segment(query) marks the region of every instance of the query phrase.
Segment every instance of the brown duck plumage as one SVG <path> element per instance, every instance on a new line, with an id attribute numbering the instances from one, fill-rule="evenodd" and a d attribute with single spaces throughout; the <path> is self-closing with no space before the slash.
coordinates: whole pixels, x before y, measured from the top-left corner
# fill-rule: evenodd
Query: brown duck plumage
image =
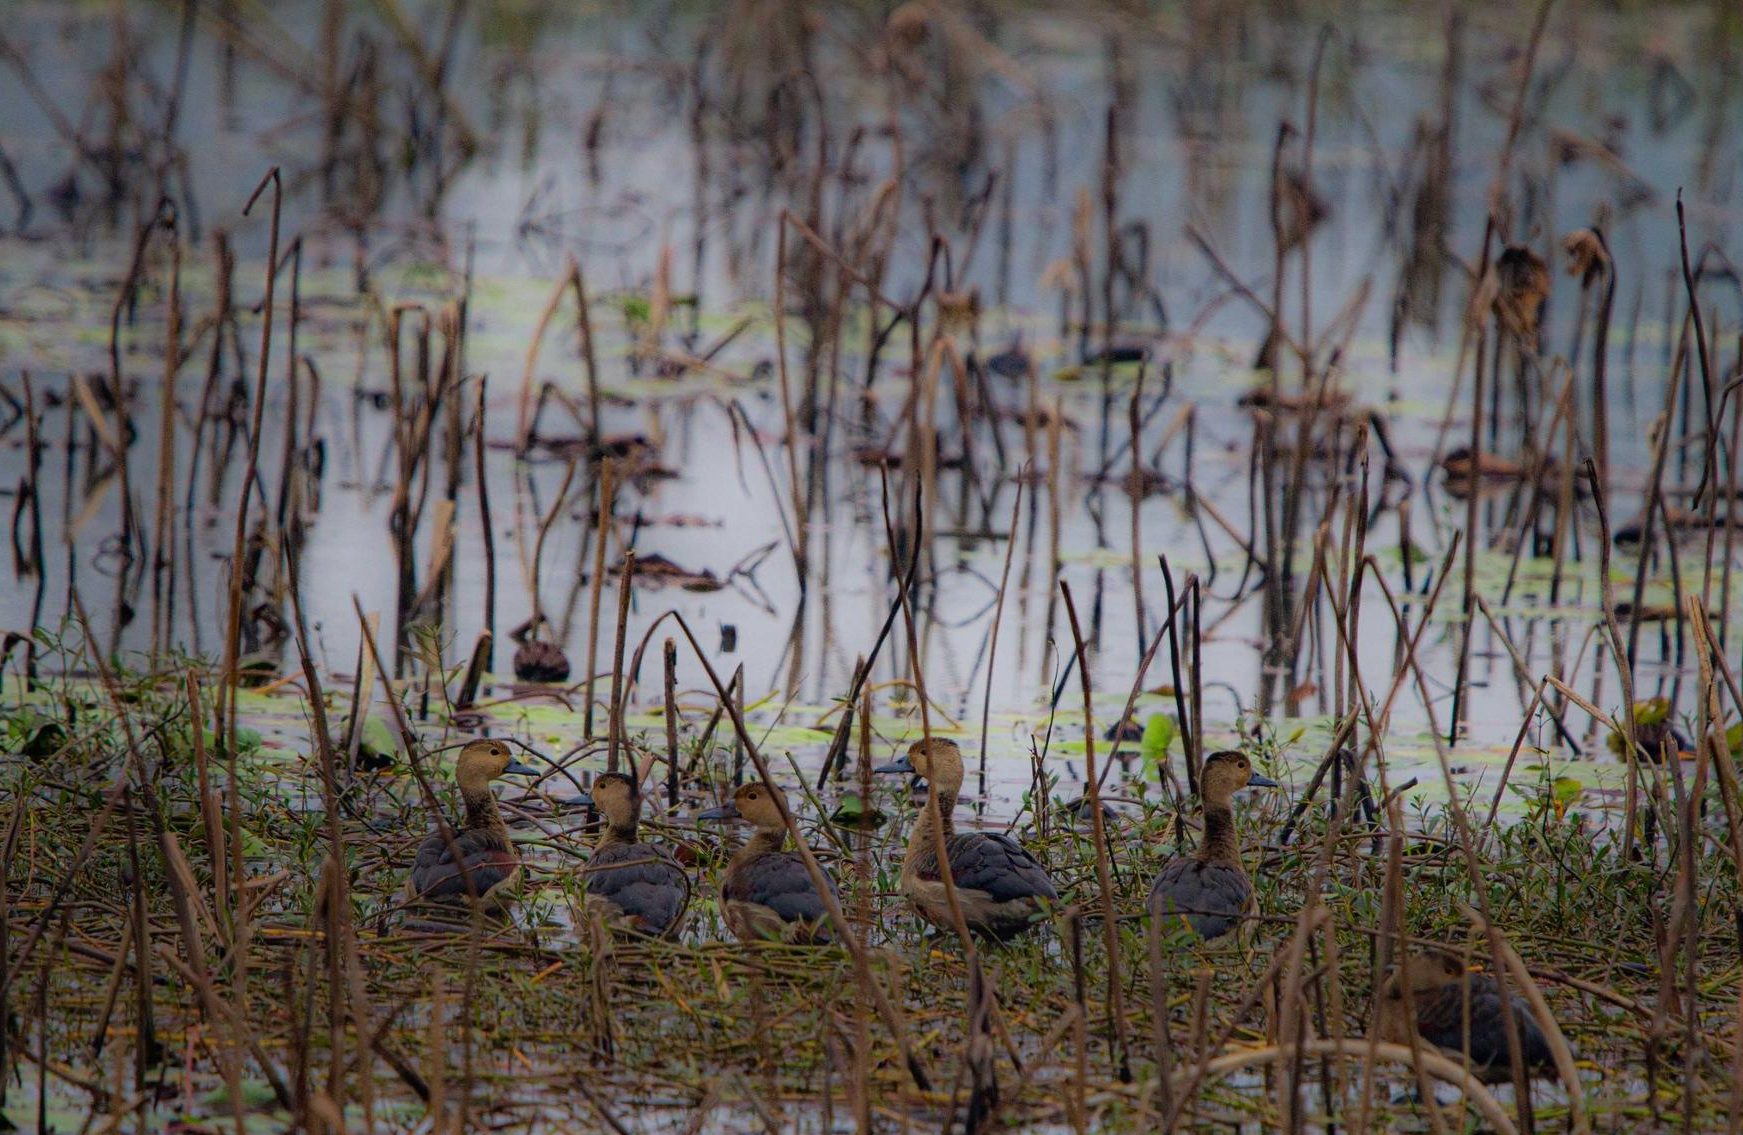
<path id="1" fill-rule="evenodd" d="M 590 792 L 606 821 L 586 868 L 588 904 L 599 910 L 614 927 L 657 937 L 674 937 L 680 932 L 691 892 L 687 874 L 671 855 L 661 847 L 640 841 L 638 832 L 641 803 L 640 789 L 632 778 L 619 773 L 605 773 L 595 779 Z"/>
<path id="2" fill-rule="evenodd" d="M 1204 838 L 1196 855 L 1175 858 L 1164 865 L 1153 884 L 1146 907 L 1153 918 L 1173 916 L 1184 920 L 1200 937 L 1208 941 L 1230 934 L 1255 907 L 1254 888 L 1240 857 L 1233 816 L 1232 801 L 1233 793 L 1249 786 L 1275 787 L 1274 781 L 1253 772 L 1249 759 L 1239 751 L 1222 751 L 1208 757 L 1200 776 L 1200 794 L 1203 802 Z"/>
<path id="3" fill-rule="evenodd" d="M 770 940 L 819 945 L 834 940 L 835 930 L 826 905 L 799 853 L 783 849 L 787 834 L 785 794 L 759 782 L 740 785 L 729 805 L 703 813 L 701 818 L 722 819 L 740 818 L 753 824 L 757 830 L 730 860 L 722 880 L 722 913 L 730 931 L 742 941 Z M 825 870 L 825 879 L 832 895 L 839 895 L 834 881 Z"/>
<path id="4" fill-rule="evenodd" d="M 1438 952 L 1411 955 L 1383 983 L 1379 994 L 1378 1031 L 1383 1040 L 1409 1045 L 1411 1016 L 1421 1039 L 1455 1059 L 1467 1060 L 1474 1074 L 1485 1083 L 1506 1083 L 1512 1078 L 1500 987 L 1492 976 L 1469 972 L 1458 960 Z M 1528 1003 L 1520 996 L 1509 996 L 1522 1061 L 1528 1076 L 1554 1073 L 1554 1058 Z"/>
<path id="5" fill-rule="evenodd" d="M 1058 894 L 1044 867 L 1008 835 L 979 832 L 958 833 L 954 830 L 953 813 L 964 775 L 961 751 L 956 743 L 942 737 L 913 743 L 905 758 L 878 771 L 910 772 L 926 779 L 934 795 L 957 899 L 969 931 L 1002 942 L 1033 929 L 1047 909 L 1058 902 Z M 900 889 L 923 919 L 945 930 L 955 927 L 937 859 L 931 807 L 927 807 L 913 829 L 903 862 Z"/>
<path id="6" fill-rule="evenodd" d="M 462 826 L 452 831 L 452 839 L 439 828 L 421 841 L 403 892 L 406 902 L 466 903 L 474 895 L 486 910 L 502 910 L 517 891 L 522 872 L 519 854 L 513 847 L 490 788 L 490 780 L 505 774 L 536 775 L 536 770 L 513 760 L 506 744 L 492 740 L 477 740 L 464 747 L 456 763 L 456 777 L 466 812 Z"/>

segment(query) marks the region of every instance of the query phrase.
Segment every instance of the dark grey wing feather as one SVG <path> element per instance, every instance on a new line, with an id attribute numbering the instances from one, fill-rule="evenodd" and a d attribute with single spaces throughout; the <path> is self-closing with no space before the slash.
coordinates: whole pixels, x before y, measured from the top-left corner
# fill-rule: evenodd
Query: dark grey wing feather
<path id="1" fill-rule="evenodd" d="M 482 896 L 513 873 L 519 866 L 518 856 L 499 836 L 486 830 L 463 830 L 455 832 L 452 847 L 440 831 L 431 832 L 419 846 L 410 875 L 410 886 L 421 899 L 439 901 L 462 901 L 468 897 L 467 874 L 477 895 Z M 466 865 L 466 874 L 456 865 L 455 850 Z"/>
<path id="2" fill-rule="evenodd" d="M 1456 982 L 1418 997 L 1418 1029 L 1423 1038 L 1442 1048 L 1465 1052 L 1473 1064 L 1481 1068 L 1504 1070 L 1510 1065 L 1499 985 L 1491 977 L 1473 973 L 1463 982 Z M 1511 1007 L 1520 1040 L 1521 1061 L 1528 1070 L 1553 1065 L 1553 1055 L 1528 1003 L 1522 997 L 1512 996 Z M 1466 1020 L 1465 991 L 1469 991 L 1469 1045 L 1463 1044 Z"/>
<path id="3" fill-rule="evenodd" d="M 643 932 L 654 935 L 664 934 L 677 923 L 688 903 L 689 885 L 682 868 L 663 850 L 649 843 L 611 845 L 596 851 L 586 868 L 588 893 L 612 902 Z"/>
<path id="4" fill-rule="evenodd" d="M 801 857 L 790 851 L 758 857 L 729 878 L 722 889 L 726 900 L 758 904 L 773 910 L 784 922 L 817 921 L 827 917 L 827 907 L 818 893 Z M 835 881 L 826 870 L 824 874 L 831 894 L 840 897 Z"/>
<path id="5" fill-rule="evenodd" d="M 947 845 L 954 884 L 959 888 L 984 892 L 996 903 L 1025 899 L 1058 900 L 1057 892 L 1044 867 L 1016 841 L 1001 833 L 970 832 L 953 835 Z M 922 850 L 916 865 L 920 878 L 935 880 L 940 878 L 934 852 L 929 848 Z"/>
<path id="6" fill-rule="evenodd" d="M 1148 905 L 1152 917 L 1174 912 L 1181 914 L 1200 937 L 1207 940 L 1222 936 L 1236 928 L 1252 897 L 1252 885 L 1244 872 L 1225 864 L 1209 863 L 1193 858 L 1175 858 L 1163 866 L 1151 889 Z"/>

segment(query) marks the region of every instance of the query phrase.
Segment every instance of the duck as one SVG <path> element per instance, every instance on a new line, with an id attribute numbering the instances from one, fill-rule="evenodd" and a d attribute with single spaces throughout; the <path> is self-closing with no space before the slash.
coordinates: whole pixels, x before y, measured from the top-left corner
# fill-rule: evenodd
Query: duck
<path id="1" fill-rule="evenodd" d="M 522 879 L 522 866 L 491 790 L 490 781 L 504 775 L 538 775 L 538 770 L 515 760 L 505 742 L 481 738 L 464 745 L 456 761 L 455 774 L 465 809 L 463 824 L 451 832 L 441 828 L 428 834 L 419 845 L 403 891 L 406 904 L 430 902 L 463 905 L 474 898 L 481 909 L 500 914 L 512 901 Z"/>
<path id="2" fill-rule="evenodd" d="M 1045 868 L 1017 842 L 1004 833 L 956 832 L 952 816 L 965 774 L 960 746 L 946 738 L 933 737 L 913 743 L 904 756 L 875 770 L 882 773 L 908 773 L 926 780 L 935 796 L 938 822 L 942 829 L 952 879 L 967 929 L 979 936 L 998 943 L 1007 942 L 1037 927 L 1046 911 L 1058 902 L 1059 895 Z M 931 808 L 926 808 L 912 831 L 902 864 L 899 889 L 922 919 L 943 930 L 955 929 L 950 906 L 938 866 Z"/>
<path id="3" fill-rule="evenodd" d="M 759 782 L 739 785 L 728 804 L 699 813 L 699 820 L 747 820 L 757 830 L 729 861 L 721 884 L 722 909 L 727 928 L 742 942 L 776 941 L 809 945 L 829 944 L 836 935 L 827 904 L 817 889 L 801 855 L 783 849 L 787 834 L 788 802 L 784 791 Z M 839 889 L 826 868 L 823 874 L 831 895 L 839 900 Z"/>
<path id="4" fill-rule="evenodd" d="M 606 819 L 585 870 L 588 905 L 598 910 L 613 927 L 653 937 L 670 938 L 680 933 L 690 897 L 690 884 L 687 874 L 667 850 L 639 839 L 638 831 L 642 800 L 638 781 L 623 773 L 609 772 L 595 777 L 590 790 L 591 799 Z"/>
<path id="5" fill-rule="evenodd" d="M 1154 919 L 1178 918 L 1205 942 L 1226 939 L 1258 908 L 1252 882 L 1241 860 L 1233 817 L 1232 796 L 1245 787 L 1277 787 L 1276 782 L 1256 772 L 1245 754 L 1235 749 L 1215 752 L 1206 759 L 1198 781 L 1203 805 L 1204 835 L 1198 851 L 1192 856 L 1176 856 L 1164 864 L 1153 883 L 1147 902 L 1147 910 Z"/>
<path id="6" fill-rule="evenodd" d="M 1403 1044 L 1411 1044 L 1411 1015 L 1419 1038 L 1451 1057 L 1466 1062 L 1478 1079 L 1487 1084 L 1511 1083 L 1512 1076 L 1499 983 L 1490 975 L 1470 972 L 1458 959 L 1437 951 L 1411 954 L 1387 977 L 1380 990 L 1377 1028 L 1382 1040 Z M 1554 1057 L 1528 1002 L 1515 994 L 1509 996 L 1521 1060 L 1529 1078 L 1554 1074 Z"/>

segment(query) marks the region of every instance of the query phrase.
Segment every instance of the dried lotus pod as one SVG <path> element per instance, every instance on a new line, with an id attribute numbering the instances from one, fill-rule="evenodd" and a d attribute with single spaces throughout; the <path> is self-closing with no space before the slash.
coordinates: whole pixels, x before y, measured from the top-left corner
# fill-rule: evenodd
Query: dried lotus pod
<path id="1" fill-rule="evenodd" d="M 1535 342 L 1544 304 L 1549 293 L 1551 280 L 1547 264 L 1534 252 L 1524 245 L 1509 245 L 1503 251 L 1495 264 L 1495 273 L 1499 288 L 1493 303 L 1494 311 L 1506 329 L 1520 340 Z"/>
<path id="2" fill-rule="evenodd" d="M 1582 228 L 1571 232 L 1563 238 L 1563 248 L 1568 258 L 1567 274 L 1579 278 L 1583 287 L 1590 286 L 1599 272 L 1610 268 L 1611 258 L 1602 235 L 1594 229 Z"/>

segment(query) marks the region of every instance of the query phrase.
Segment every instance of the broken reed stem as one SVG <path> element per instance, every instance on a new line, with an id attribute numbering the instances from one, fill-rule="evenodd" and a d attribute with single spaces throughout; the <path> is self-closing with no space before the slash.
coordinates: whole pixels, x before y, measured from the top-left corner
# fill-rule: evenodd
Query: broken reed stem
<path id="1" fill-rule="evenodd" d="M 596 483 L 598 491 L 593 566 L 590 579 L 588 644 L 583 685 L 583 736 L 591 740 L 594 736 L 593 725 L 595 678 L 597 673 L 600 605 L 605 567 L 605 547 L 615 504 L 615 463 L 610 458 L 600 461 Z"/>
<path id="2" fill-rule="evenodd" d="M 240 688 L 239 665 L 244 557 L 249 506 L 258 474 L 262 426 L 269 368 L 283 188 L 278 167 L 274 166 L 257 186 L 242 213 L 247 216 L 263 191 L 271 185 L 273 200 L 262 314 L 261 343 L 244 474 L 241 483 L 230 565 L 228 615 L 219 710 L 214 723 L 218 750 L 227 760 L 227 797 L 231 859 L 230 880 L 233 887 L 232 910 L 240 910 L 245 899 L 240 780 L 237 758 L 237 704 Z M 245 916 L 236 920 L 232 977 L 233 996 L 237 1004 L 246 1004 L 250 920 Z"/>
<path id="3" fill-rule="evenodd" d="M 1506 135 L 1489 192 L 1489 203 L 1477 269 L 1473 278 L 1472 309 L 1466 313 L 1466 322 L 1477 321 L 1469 455 L 1474 470 L 1481 467 L 1485 367 L 1488 312 L 1477 310 L 1475 300 L 1484 287 L 1492 266 L 1493 243 L 1498 234 L 1503 193 L 1520 129 L 1541 43 L 1554 0 L 1540 0 L 1519 74 Z M 1463 622 L 1447 740 L 1449 744 L 1457 744 L 1464 702 L 1474 621 L 1472 617 L 1479 492 L 1473 491 L 1466 502 L 1464 579 L 1461 611 Z M 1499 383 L 1499 374 L 1488 377 Z"/>
<path id="4" fill-rule="evenodd" d="M 151 644 L 153 663 L 170 648 L 174 633 L 175 564 L 173 531 L 175 510 L 174 497 L 177 377 L 181 362 L 181 276 L 182 244 L 173 211 L 166 221 L 172 257 L 165 326 L 164 367 L 160 405 L 157 499 L 152 547 L 152 621 Z"/>
<path id="5" fill-rule="evenodd" d="M 563 509 L 578 465 L 578 460 L 572 456 L 566 465 L 563 479 L 545 515 L 541 520 L 535 539 L 531 568 L 530 598 L 532 611 L 529 623 L 529 637 L 536 639 L 540 637 L 546 620 L 542 600 L 542 568 L 544 548 L 550 531 Z"/>
<path id="6" fill-rule="evenodd" d="M 931 1091 L 931 1081 L 908 1039 L 906 1029 L 895 1005 L 871 973 L 868 954 L 847 918 L 819 862 L 800 831 L 789 809 L 782 809 L 781 813 L 795 848 L 817 893 L 822 900 L 838 939 L 850 953 L 861 989 L 872 996 L 903 1058 L 911 1079 L 921 1091 Z M 724 684 L 683 616 L 674 611 L 672 616 L 685 636 L 731 720 L 737 739 L 743 746 L 762 781 L 773 789 L 775 782 L 746 725 L 743 713 Z"/>
<path id="7" fill-rule="evenodd" d="M 1113 914 L 1115 893 L 1112 879 L 1105 821 L 1100 802 L 1100 788 L 1095 763 L 1095 738 L 1090 662 L 1069 585 L 1062 579 L 1059 584 L 1074 643 L 1084 702 L 1085 722 L 1085 776 L 1095 854 L 1095 865 L 1108 969 L 1106 1001 L 1111 1044 L 1120 1080 L 1129 1081 L 1131 1076 L 1127 1035 L 1121 988 L 1121 958 L 1118 926 Z"/>
<path id="8" fill-rule="evenodd" d="M 1014 496 L 1006 543 L 1006 553 L 1003 561 L 986 656 L 986 686 L 984 691 L 980 734 L 980 769 L 984 792 L 990 711 L 1000 629 L 1016 542 L 1016 535 L 1023 496 L 1023 478 L 1020 472 L 1015 482 Z"/>
<path id="9" fill-rule="evenodd" d="M 633 591 L 633 579 L 635 568 L 635 552 L 626 548 L 621 569 L 611 681 L 611 703 L 609 709 L 607 770 L 613 772 L 619 771 L 620 747 L 623 741 L 622 730 L 623 702 L 627 689 L 623 673 L 627 624 Z"/>
<path id="10" fill-rule="evenodd" d="M 483 658 L 483 671 L 494 670 L 494 645 L 496 637 L 496 571 L 495 538 L 492 522 L 486 465 L 486 401 L 487 377 L 480 376 L 477 386 L 474 431 L 474 463 L 484 564 L 484 632 L 488 637 Z"/>
<path id="11" fill-rule="evenodd" d="M 808 530 L 804 487 L 806 482 L 800 476 L 798 450 L 798 424 L 794 407 L 787 361 L 785 319 L 785 280 L 789 213 L 783 208 L 778 224 L 773 309 L 778 386 L 786 432 L 790 503 L 792 514 L 793 554 L 799 592 L 802 597 L 808 586 Z"/>
<path id="12" fill-rule="evenodd" d="M 673 812 L 677 812 L 680 802 L 680 773 L 678 739 L 679 714 L 676 691 L 677 675 L 677 656 L 675 640 L 668 636 L 663 643 L 663 675 L 664 721 L 666 734 L 668 767 L 667 774 L 668 806 Z"/>

